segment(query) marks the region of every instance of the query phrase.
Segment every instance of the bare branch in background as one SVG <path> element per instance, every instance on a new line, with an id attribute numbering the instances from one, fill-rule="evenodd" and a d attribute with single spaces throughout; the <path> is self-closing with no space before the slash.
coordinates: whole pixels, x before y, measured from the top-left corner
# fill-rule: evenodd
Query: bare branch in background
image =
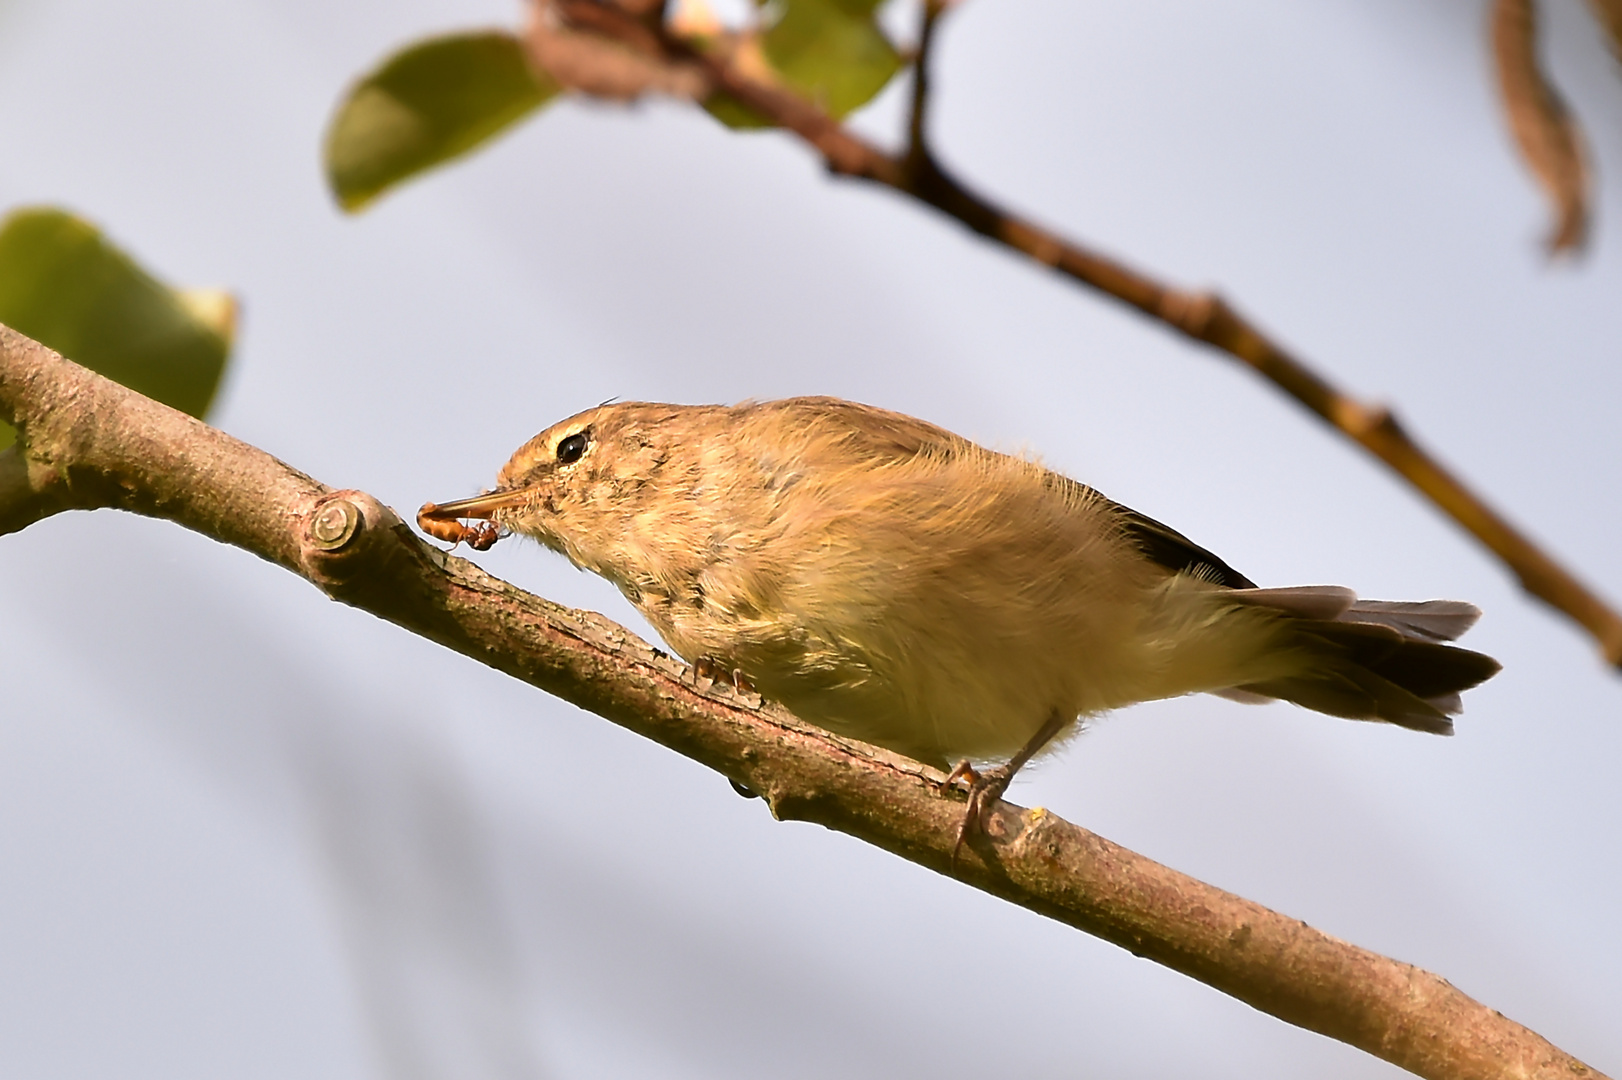
<path id="1" fill-rule="evenodd" d="M 0 535 L 61 509 L 111 507 L 164 518 L 298 572 L 328 594 L 580 706 L 698 761 L 764 797 L 776 818 L 821 823 L 944 874 L 951 869 L 962 796 L 942 789 L 940 773 L 893 754 L 813 729 L 751 695 L 697 678 L 691 669 L 599 615 L 562 607 L 507 584 L 423 542 L 388 508 L 360 491 L 335 491 L 232 437 L 101 377 L 0 326 L 0 416 L 15 421 L 19 442 L 0 456 Z M 1324 935 L 1300 922 L 1166 868 L 1046 812 L 1000 803 L 956 868 L 965 883 L 1096 936 L 1206 983 L 1280 1019 L 1339 1040 L 1433 1080 L 1602 1077 L 1546 1041 L 1431 974 Z"/>
<path id="2" fill-rule="evenodd" d="M 936 40 L 936 28 L 945 11 L 945 0 L 923 0 L 916 52 L 913 63 L 913 76 L 909 120 L 907 154 L 910 163 L 920 163 L 929 156 L 927 122 L 931 91 L 932 58 Z"/>
<path id="3" fill-rule="evenodd" d="M 1583 141 L 1577 122 L 1542 68 L 1537 55 L 1538 37 L 1537 12 L 1532 0 L 1495 0 L 1490 19 L 1496 71 L 1506 119 L 1521 155 L 1545 191 L 1554 212 L 1555 222 L 1546 243 L 1550 255 L 1580 251 L 1586 242 L 1589 224 L 1590 178 Z M 1610 0 L 1599 8 L 1615 8 L 1614 0 Z"/>
<path id="4" fill-rule="evenodd" d="M 1609 44 L 1614 55 L 1622 62 L 1622 0 L 1590 0 L 1590 6 L 1595 15 L 1607 32 Z"/>
<path id="5" fill-rule="evenodd" d="M 610 37 L 629 47 L 658 50 L 665 64 L 695 64 L 712 88 L 809 143 L 833 173 L 875 182 L 929 204 L 987 239 L 1013 249 L 1190 337 L 1236 358 L 1379 459 L 1481 542 L 1515 574 L 1524 589 L 1584 627 L 1596 639 L 1607 662 L 1622 667 L 1622 615 L 1469 487 L 1407 432 L 1387 407 L 1361 402 L 1303 363 L 1215 293 L 1177 290 L 1123 263 L 1008 212 L 959 182 L 929 154 L 923 126 L 927 114 L 930 54 L 944 4 L 926 3 L 913 100 L 910 145 L 900 156 L 869 143 L 797 93 L 757 76 L 737 36 L 718 35 L 700 42 L 688 42 L 597 0 L 544 0 L 547 10 L 583 32 Z"/>

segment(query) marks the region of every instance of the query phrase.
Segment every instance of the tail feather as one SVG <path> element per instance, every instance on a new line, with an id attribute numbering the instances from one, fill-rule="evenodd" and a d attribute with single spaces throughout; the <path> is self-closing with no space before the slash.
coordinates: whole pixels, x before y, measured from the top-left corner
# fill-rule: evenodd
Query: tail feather
<path id="1" fill-rule="evenodd" d="M 1405 637 L 1431 641 L 1451 641 L 1461 636 L 1479 620 L 1482 611 L 1475 605 L 1460 601 L 1391 602 L 1358 599 L 1352 590 L 1337 586 L 1305 586 L 1285 588 L 1231 590 L 1227 595 L 1246 604 L 1268 608 L 1304 618 L 1381 625 L 1396 630 Z"/>
<path id="2" fill-rule="evenodd" d="M 1458 692 L 1425 699 L 1430 704 L 1440 711 L 1450 716 L 1461 714 L 1463 710 L 1462 697 Z"/>
<path id="3" fill-rule="evenodd" d="M 1236 589 L 1225 592 L 1224 597 L 1255 606 L 1268 608 L 1301 617 L 1326 620 L 1336 619 L 1356 605 L 1357 598 L 1353 589 L 1337 586 L 1300 586 L 1302 587 Z"/>
<path id="4" fill-rule="evenodd" d="M 1486 680 L 1501 668 L 1497 661 L 1481 653 L 1438 643 L 1466 630 L 1480 613 L 1470 605 L 1444 601 L 1410 604 L 1359 601 L 1326 618 L 1309 618 L 1289 613 L 1303 606 L 1293 597 L 1289 604 L 1261 603 L 1284 613 L 1284 635 L 1273 647 L 1295 652 L 1302 662 L 1288 674 L 1232 688 L 1242 695 L 1288 700 L 1317 711 L 1346 718 L 1384 721 L 1416 730 L 1448 735 L 1453 731 L 1449 716 L 1462 710 L 1460 693 Z M 1260 593 L 1289 593 L 1293 590 L 1254 590 Z"/>
<path id="5" fill-rule="evenodd" d="M 1340 616 L 1341 620 L 1382 625 L 1395 629 L 1406 637 L 1434 641 L 1452 641 L 1463 635 L 1480 619 L 1481 611 L 1475 605 L 1460 601 L 1395 602 L 1359 600 Z"/>

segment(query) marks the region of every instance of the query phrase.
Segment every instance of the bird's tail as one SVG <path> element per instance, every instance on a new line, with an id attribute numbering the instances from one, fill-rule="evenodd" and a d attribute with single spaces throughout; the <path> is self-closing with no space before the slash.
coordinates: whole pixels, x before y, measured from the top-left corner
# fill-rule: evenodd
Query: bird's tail
<path id="1" fill-rule="evenodd" d="M 1488 679 L 1501 668 L 1497 661 L 1483 654 L 1445 644 L 1463 634 L 1480 616 L 1479 608 L 1458 601 L 1394 602 L 1358 600 L 1350 590 L 1337 587 L 1225 590 L 1221 597 L 1273 615 L 1269 648 L 1289 658 L 1265 677 L 1214 691 L 1239 700 L 1283 699 L 1333 716 L 1390 722 L 1410 729 L 1449 735 L 1454 728 L 1450 717 L 1462 711 L 1460 693 Z"/>

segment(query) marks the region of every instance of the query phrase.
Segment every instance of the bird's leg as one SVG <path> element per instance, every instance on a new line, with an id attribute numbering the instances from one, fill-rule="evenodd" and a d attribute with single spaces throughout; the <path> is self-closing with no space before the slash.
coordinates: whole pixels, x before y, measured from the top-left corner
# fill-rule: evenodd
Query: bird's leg
<path id="1" fill-rule="evenodd" d="M 984 831 L 984 815 L 999 800 L 1019 770 L 1066 726 L 1069 720 L 1055 711 L 1011 759 L 1002 765 L 979 772 L 965 759 L 959 762 L 947 777 L 944 786 L 951 787 L 961 778 L 969 781 L 968 801 L 964 818 L 959 826 L 952 853 L 952 864 L 955 868 L 961 848 L 970 834 Z"/>
<path id="2" fill-rule="evenodd" d="M 735 691 L 744 694 L 755 694 L 753 684 L 741 669 L 729 667 L 721 661 L 709 656 L 700 656 L 692 666 L 695 682 L 702 689 L 707 689 L 708 685 L 719 681 L 728 680 Z M 763 797 L 757 792 L 729 776 L 728 781 L 734 791 L 743 798 L 754 799 Z"/>
<path id="3" fill-rule="evenodd" d="M 713 657 L 707 655 L 698 657 L 693 663 L 691 667 L 695 683 L 703 689 L 707 689 L 709 685 L 725 677 L 725 665 Z"/>
<path id="4" fill-rule="evenodd" d="M 725 661 L 709 656 L 701 656 L 692 665 L 695 682 L 703 683 L 728 682 L 735 691 L 744 694 L 752 694 L 756 693 L 753 683 L 745 672 L 738 668 L 728 665 Z"/>

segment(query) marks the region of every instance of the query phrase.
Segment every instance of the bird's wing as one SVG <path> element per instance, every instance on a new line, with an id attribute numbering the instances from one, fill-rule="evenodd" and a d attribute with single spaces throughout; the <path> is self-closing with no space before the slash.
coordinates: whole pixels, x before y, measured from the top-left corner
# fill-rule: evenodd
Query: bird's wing
<path id="1" fill-rule="evenodd" d="M 1128 535 L 1151 560 L 1171 570 L 1195 574 L 1217 584 L 1236 589 L 1254 588 L 1256 584 L 1215 555 L 1164 524 L 1119 504 L 1112 504 L 1116 507 Z"/>
<path id="2" fill-rule="evenodd" d="M 973 446 L 969 441 L 933 424 L 904 414 L 831 397 L 800 397 L 761 403 L 753 407 L 791 416 L 795 422 L 819 428 L 842 431 L 849 439 L 848 446 L 870 458 L 904 460 L 925 452 L 947 456 Z"/>
<path id="3" fill-rule="evenodd" d="M 976 448 L 971 442 L 936 425 L 902 414 L 833 398 L 806 397 L 767 403 L 760 407 L 787 409 L 813 422 L 832 422 L 851 431 L 867 454 L 904 459 L 922 453 L 945 456 Z M 1236 589 L 1256 588 L 1254 583 L 1223 560 L 1162 523 L 1103 496 L 1099 492 L 1051 470 L 1045 470 L 1049 483 L 1068 498 L 1108 507 L 1126 535 L 1149 559 L 1173 572 L 1192 573 L 1214 583 Z"/>
<path id="4" fill-rule="evenodd" d="M 1101 502 L 1111 509 L 1127 537 L 1153 562 L 1175 573 L 1190 573 L 1216 584 L 1236 589 L 1254 589 L 1256 584 L 1220 558 L 1159 521 L 1107 498 L 1095 490 L 1059 474 L 1049 473 L 1071 496 Z"/>

